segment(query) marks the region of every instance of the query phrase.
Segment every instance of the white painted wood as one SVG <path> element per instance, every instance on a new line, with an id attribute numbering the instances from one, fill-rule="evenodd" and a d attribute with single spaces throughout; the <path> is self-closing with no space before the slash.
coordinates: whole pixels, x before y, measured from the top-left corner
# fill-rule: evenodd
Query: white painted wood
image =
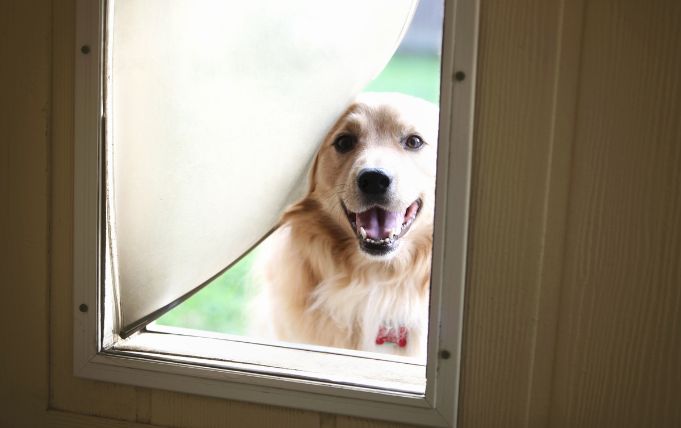
<path id="1" fill-rule="evenodd" d="M 102 143 L 101 134 L 102 112 L 102 67 L 101 54 L 104 8 L 103 1 L 78 0 L 76 6 L 77 20 L 75 54 L 75 81 L 74 190 L 74 256 L 73 260 L 74 290 L 73 315 L 74 321 L 74 367 L 77 374 L 99 350 L 99 312 L 101 231 L 103 225 L 101 221 L 102 163 Z"/>
<path id="2" fill-rule="evenodd" d="M 421 396 L 425 393 L 425 366 L 415 361 L 388 361 L 384 359 L 375 359 L 371 353 L 359 353 L 355 355 L 337 352 L 332 348 L 303 349 L 275 344 L 250 343 L 245 341 L 162 333 L 142 332 L 116 344 L 109 352 L 141 353 L 156 354 L 155 358 L 176 361 L 181 357 L 193 358 L 216 367 L 273 375 L 280 375 L 369 388 Z"/>
<path id="3" fill-rule="evenodd" d="M 441 416 L 428 405 L 424 398 L 411 397 L 390 392 L 371 391 L 366 388 L 348 387 L 333 383 L 324 384 L 303 379 L 276 377 L 267 378 L 262 375 L 207 366 L 205 360 L 187 359 L 183 362 L 171 362 L 154 359 L 154 355 L 116 355 L 105 352 L 98 355 L 78 374 L 93 379 L 160 389 L 165 389 L 202 395 L 331 413 L 434 426 L 448 426 Z"/>
<path id="4" fill-rule="evenodd" d="M 425 359 L 364 351 L 349 349 L 320 346 L 308 344 L 303 344 L 269 340 L 265 341 L 245 336 L 236 335 L 186 328 L 162 325 L 155 322 L 148 325 L 144 331 L 155 333 L 162 333 L 176 335 L 209 338 L 256 344 L 265 344 L 275 346 L 282 348 L 298 349 L 356 357 L 369 358 L 369 359 L 400 363 L 425 366 Z"/>
<path id="5" fill-rule="evenodd" d="M 431 308 L 429 328 L 427 379 L 433 380 L 427 384 L 426 397 L 449 426 L 455 426 L 457 420 L 464 295 L 466 280 L 466 264 L 473 127 L 479 10 L 478 0 L 458 0 L 445 5 L 445 19 L 441 90 L 440 139 L 437 170 L 435 223 L 433 241 L 433 263 L 431 273 Z M 463 73 L 462 77 L 454 77 Z"/>
<path id="6" fill-rule="evenodd" d="M 377 390 L 377 384 L 343 385 L 335 382 L 339 378 L 311 380 L 293 376 L 291 367 L 283 368 L 281 372 L 253 373 L 241 370 L 249 361 L 232 361 L 230 366 L 210 363 L 204 358 L 184 356 L 172 361 L 159 357 L 158 343 L 148 342 L 153 348 L 131 347 L 133 342 L 117 342 L 107 350 L 100 351 L 100 333 L 97 329 L 101 321 L 98 298 L 101 288 L 99 269 L 101 219 L 100 215 L 101 161 L 100 85 L 102 68 L 99 58 L 103 9 L 100 3 L 79 0 L 77 4 L 76 89 L 76 153 L 74 259 L 74 364 L 77 375 L 88 378 L 149 387 L 340 414 L 435 426 L 454 426 L 456 422 L 458 393 L 462 306 L 465 277 L 467 221 L 477 33 L 478 0 L 459 0 L 446 5 L 441 101 L 440 146 L 432 279 L 432 293 L 426 392 L 422 397 L 402 392 Z M 451 82 L 455 70 L 463 70 L 467 77 L 461 82 Z M 368 358 L 364 362 L 380 366 L 400 363 Z M 80 45 L 90 44 L 90 56 L 80 57 Z M 214 339 L 191 338 L 202 346 Z M 441 349 L 449 352 L 449 359 L 438 359 Z M 86 313 L 79 312 L 78 307 L 83 302 L 90 308 Z M 287 349 L 293 354 L 297 352 L 303 355 L 312 351 Z M 141 334 L 136 340 L 150 339 Z M 176 347 L 182 341 L 168 344 Z"/>

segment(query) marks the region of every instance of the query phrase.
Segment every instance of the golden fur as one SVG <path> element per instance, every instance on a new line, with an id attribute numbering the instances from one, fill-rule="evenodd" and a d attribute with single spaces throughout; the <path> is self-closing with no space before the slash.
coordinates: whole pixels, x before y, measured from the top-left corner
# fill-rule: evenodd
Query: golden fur
<path id="1" fill-rule="evenodd" d="M 421 357 L 425 354 L 432 237 L 432 228 L 438 113 L 436 106 L 420 99 L 398 94 L 363 94 L 346 110 L 327 135 L 316 156 L 309 174 L 309 186 L 306 196 L 285 211 L 279 227 L 267 241 L 258 262 L 262 290 L 255 315 L 268 336 L 278 340 Z M 369 207 L 363 202 L 356 185 L 358 171 L 367 167 L 384 169 L 395 175 L 390 200 L 387 204 L 391 211 L 404 210 L 415 200 L 420 200 L 420 211 L 399 241 L 397 248 L 386 255 L 372 255 L 360 249 L 358 233 L 351 224 L 342 204 L 350 211 L 358 212 Z M 386 326 L 406 326 L 409 335 L 406 346 L 375 343 L 379 327 Z M 348 133 L 357 137 L 357 145 L 349 153 L 339 153 L 333 145 L 339 136 Z M 416 133 L 426 143 L 417 150 L 408 150 L 404 144 L 405 138 Z"/>

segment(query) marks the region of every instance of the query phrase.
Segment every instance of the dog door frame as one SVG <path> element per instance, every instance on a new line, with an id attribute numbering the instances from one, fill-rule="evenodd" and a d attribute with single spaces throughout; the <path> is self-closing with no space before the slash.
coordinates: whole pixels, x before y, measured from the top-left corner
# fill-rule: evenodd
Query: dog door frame
<path id="1" fill-rule="evenodd" d="M 455 426 L 457 418 L 466 255 L 478 28 L 479 0 L 445 1 L 440 99 L 440 116 L 429 330 L 428 360 L 425 369 L 427 383 L 423 391 L 396 386 L 382 379 L 375 379 L 370 372 L 386 370 L 414 373 L 420 370 L 413 361 L 349 351 L 328 352 L 314 347 L 288 348 L 281 354 L 292 353 L 293 357 L 334 358 L 349 367 L 371 366 L 366 378 L 340 379 L 320 373 L 313 374 L 283 369 L 253 370 L 250 357 L 263 354 L 255 347 L 272 345 L 240 341 L 238 345 L 246 349 L 243 358 L 219 359 L 210 353 L 237 347 L 237 341 L 228 337 L 198 337 L 191 334 L 144 331 L 124 340 L 117 334 L 114 319 L 117 307 L 115 294 L 106 280 L 108 272 L 103 196 L 105 192 L 106 126 L 103 107 L 106 76 L 106 0 L 77 0 L 75 60 L 74 257 L 74 373 L 79 377 L 316 411 L 435 426 Z M 190 345 L 198 352 L 180 354 L 175 349 Z"/>

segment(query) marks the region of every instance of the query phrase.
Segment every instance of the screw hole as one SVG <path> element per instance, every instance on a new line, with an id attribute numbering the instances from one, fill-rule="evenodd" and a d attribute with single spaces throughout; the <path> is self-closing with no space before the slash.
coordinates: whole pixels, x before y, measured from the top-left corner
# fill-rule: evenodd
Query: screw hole
<path id="1" fill-rule="evenodd" d="M 451 356 L 450 352 L 447 350 L 441 350 L 439 354 L 441 359 L 449 359 Z"/>
<path id="2" fill-rule="evenodd" d="M 464 80 L 465 80 L 466 75 L 465 74 L 463 71 L 457 71 L 454 76 L 456 80 L 460 82 Z"/>
<path id="3" fill-rule="evenodd" d="M 90 47 L 87 45 L 83 45 L 80 50 L 84 54 L 89 54 L 90 52 Z"/>
<path id="4" fill-rule="evenodd" d="M 80 304 L 79 307 L 80 312 L 82 312 L 84 313 L 88 311 L 88 306 L 85 304 Z"/>

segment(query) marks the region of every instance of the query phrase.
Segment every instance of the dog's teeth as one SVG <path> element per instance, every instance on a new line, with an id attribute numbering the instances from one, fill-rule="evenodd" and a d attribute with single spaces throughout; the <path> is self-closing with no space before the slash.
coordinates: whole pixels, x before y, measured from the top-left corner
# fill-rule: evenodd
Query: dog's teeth
<path id="1" fill-rule="evenodd" d="M 400 226 L 396 226 L 391 232 L 391 236 L 395 238 L 396 239 L 398 238 L 401 232 L 401 228 Z"/>
<path id="2" fill-rule="evenodd" d="M 366 239 L 367 238 L 367 234 L 365 229 L 362 227 L 360 227 L 359 229 L 360 237 L 361 235 L 362 239 Z"/>

